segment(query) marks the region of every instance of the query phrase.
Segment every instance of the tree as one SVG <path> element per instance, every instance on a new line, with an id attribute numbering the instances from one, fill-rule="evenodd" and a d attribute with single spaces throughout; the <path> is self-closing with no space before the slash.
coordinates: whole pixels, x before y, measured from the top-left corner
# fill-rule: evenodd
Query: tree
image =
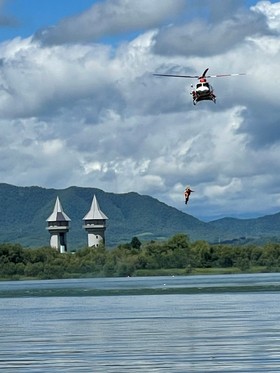
<path id="1" fill-rule="evenodd" d="M 191 258 L 192 264 L 194 267 L 198 267 L 207 268 L 212 266 L 212 254 L 211 249 L 207 241 L 199 240 L 195 242 L 194 242 L 192 246 L 191 253 Z"/>
<path id="2" fill-rule="evenodd" d="M 141 241 L 137 238 L 139 237 L 133 237 L 130 244 L 132 248 L 139 250 L 141 246 Z"/>
<path id="3" fill-rule="evenodd" d="M 167 243 L 169 248 L 178 248 L 189 249 L 190 245 L 190 241 L 188 235 L 180 233 L 179 233 L 170 238 Z"/>

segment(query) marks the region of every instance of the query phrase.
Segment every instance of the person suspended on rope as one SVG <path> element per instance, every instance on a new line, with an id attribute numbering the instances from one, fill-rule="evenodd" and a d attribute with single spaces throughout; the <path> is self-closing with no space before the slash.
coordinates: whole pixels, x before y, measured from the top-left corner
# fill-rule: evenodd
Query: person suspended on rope
<path id="1" fill-rule="evenodd" d="M 185 197 L 185 204 L 187 204 L 189 200 L 190 194 L 195 191 L 191 190 L 190 186 L 187 186 L 185 189 L 184 195 Z"/>

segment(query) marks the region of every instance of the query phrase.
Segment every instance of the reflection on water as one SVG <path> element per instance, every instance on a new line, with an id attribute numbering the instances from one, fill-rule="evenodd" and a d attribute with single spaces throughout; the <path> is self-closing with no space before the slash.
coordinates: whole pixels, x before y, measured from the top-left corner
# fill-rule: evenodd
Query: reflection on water
<path id="1" fill-rule="evenodd" d="M 280 372 L 280 315 L 279 310 L 280 292 L 238 293 L 224 293 L 216 294 L 147 295 L 131 296 L 73 297 L 28 297 L 2 298 L 0 306 L 0 326 L 1 330 L 0 351 L 0 370 L 8 373 L 23 372 L 37 373 L 62 372 L 114 373 L 137 372 L 174 372 L 178 373 L 197 372 Z"/>

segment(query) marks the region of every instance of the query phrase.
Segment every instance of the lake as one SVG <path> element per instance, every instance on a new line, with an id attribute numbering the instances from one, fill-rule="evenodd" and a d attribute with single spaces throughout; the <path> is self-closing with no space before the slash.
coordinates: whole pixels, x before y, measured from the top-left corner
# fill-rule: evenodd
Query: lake
<path id="1" fill-rule="evenodd" d="M 1 330 L 0 351 L 0 370 L 6 373 L 28 372 L 35 373 L 76 372 L 101 373 L 152 372 L 184 373 L 193 372 L 280 372 L 280 292 L 278 288 L 280 281 L 280 274 L 249 275 L 202 276 L 61 280 L 5 282 L 0 282 L 0 326 Z"/>

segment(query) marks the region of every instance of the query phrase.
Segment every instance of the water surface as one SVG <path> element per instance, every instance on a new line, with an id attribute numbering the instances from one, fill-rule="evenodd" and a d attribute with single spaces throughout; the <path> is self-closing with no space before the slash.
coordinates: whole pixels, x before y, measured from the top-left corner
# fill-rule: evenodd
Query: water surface
<path id="1" fill-rule="evenodd" d="M 58 296 L 30 296 L 2 297 L 0 305 L 0 370 L 7 373 L 28 372 L 32 373 L 75 372 L 99 373 L 154 372 L 182 373 L 191 372 L 280 372 L 280 292 L 274 291 L 243 292 L 225 291 L 218 293 L 167 294 L 146 295 Z M 174 287 L 188 286 L 199 288 L 227 283 L 228 287 L 236 285 L 276 285 L 280 275 L 234 276 L 230 282 L 230 276 L 202 276 L 182 278 L 104 279 L 43 281 L 4 283 L 0 283 L 0 291 L 22 290 L 32 292 L 36 287 L 50 290 L 78 288 L 80 292 L 96 289 L 151 287 L 161 288 L 170 287 L 172 282 Z"/>

